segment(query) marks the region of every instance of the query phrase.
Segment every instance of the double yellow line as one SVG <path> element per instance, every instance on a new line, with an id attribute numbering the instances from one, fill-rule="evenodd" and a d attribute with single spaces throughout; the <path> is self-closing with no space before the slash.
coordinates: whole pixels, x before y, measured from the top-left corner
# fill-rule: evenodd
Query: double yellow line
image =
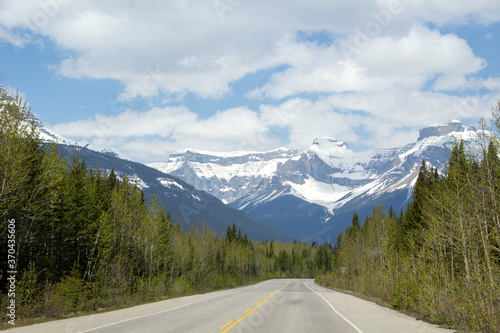
<path id="1" fill-rule="evenodd" d="M 246 311 L 245 310 L 245 315 L 244 315 L 234 322 L 230 321 L 221 327 L 219 328 L 225 330 L 220 333 L 225 333 L 227 332 L 237 324 L 256 310 L 266 301 L 271 297 L 276 294 L 278 293 L 286 287 L 290 282 L 287 282 L 283 287 L 269 295 L 261 301 L 258 302 L 256 307 L 251 310 L 250 309 Z"/>

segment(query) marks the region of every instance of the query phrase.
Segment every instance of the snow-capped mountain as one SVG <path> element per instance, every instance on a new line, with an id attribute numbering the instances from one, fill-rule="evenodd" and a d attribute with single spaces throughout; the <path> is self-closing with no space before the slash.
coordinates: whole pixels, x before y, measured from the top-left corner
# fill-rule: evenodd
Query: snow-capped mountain
<path id="1" fill-rule="evenodd" d="M 43 142 L 50 143 L 62 144 L 71 145 L 78 145 L 78 143 L 77 142 L 64 137 L 45 127 L 43 125 L 37 118 L 34 118 L 38 128 L 40 128 L 40 137 Z"/>
<path id="2" fill-rule="evenodd" d="M 281 148 L 270 152 L 242 152 L 220 153 L 188 149 L 182 152 L 170 155 L 168 163 L 154 163 L 148 165 L 166 173 L 176 175 L 190 184 L 219 198 L 225 203 L 229 203 L 253 192 L 261 182 L 273 177 L 279 164 L 287 161 L 297 155 L 297 151 L 291 151 L 285 148 Z"/>
<path id="3" fill-rule="evenodd" d="M 294 151 L 283 148 L 268 152 L 252 152 L 218 153 L 190 149 L 171 155 L 167 163 L 155 163 L 150 166 L 180 178 L 190 184 L 219 198 L 229 205 L 243 211 L 297 239 L 308 241 L 335 241 L 337 234 L 349 224 L 354 210 L 363 215 L 368 214 L 374 206 L 383 202 L 388 209 L 390 205 L 397 211 L 409 201 L 422 159 L 443 171 L 451 147 L 456 140 L 463 140 L 472 146 L 480 146 L 481 134 L 472 127 L 465 127 L 460 121 L 453 121 L 446 125 L 432 125 L 421 130 L 417 141 L 401 147 L 363 152 L 356 152 L 349 149 L 347 143 L 328 137 L 316 138 L 312 145 L 302 152 Z"/>

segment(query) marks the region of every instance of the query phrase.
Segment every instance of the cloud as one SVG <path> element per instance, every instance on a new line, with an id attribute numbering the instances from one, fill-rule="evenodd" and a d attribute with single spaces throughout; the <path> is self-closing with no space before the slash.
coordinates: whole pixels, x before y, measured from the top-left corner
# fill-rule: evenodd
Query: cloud
<path id="1" fill-rule="evenodd" d="M 279 142 L 277 138 L 271 138 L 267 136 L 267 124 L 258 113 L 242 107 L 225 110 L 217 113 L 207 119 L 202 119 L 195 113 L 184 107 L 165 107 L 163 108 L 153 108 L 145 112 L 128 110 L 112 116 L 97 115 L 91 119 L 57 124 L 51 127 L 55 132 L 75 139 L 83 144 L 89 143 L 96 149 L 109 148 L 120 152 L 125 156 L 133 156 L 147 161 L 156 160 L 165 160 L 169 154 L 179 149 L 188 147 L 211 150 L 244 150 L 244 142 L 254 142 L 258 138 L 263 138 L 259 143 L 259 150 L 265 150 L 273 148 Z"/>
<path id="2" fill-rule="evenodd" d="M 14 45 L 15 47 L 22 48 L 27 44 L 31 43 L 31 39 L 27 34 L 23 33 L 17 33 L 13 31 L 9 30 L 5 28 L 0 25 L 0 42 L 8 43 Z"/>
<path id="3" fill-rule="evenodd" d="M 113 149 L 125 157 L 146 162 L 165 161 L 170 153 L 187 147 L 216 151 L 237 151 L 242 150 L 265 151 L 281 147 L 283 138 L 272 131 L 278 128 L 286 128 L 288 147 L 302 149 L 310 145 L 315 138 L 321 136 L 335 137 L 346 142 L 355 149 L 382 148 L 400 145 L 416 140 L 420 128 L 435 122 L 445 123 L 452 119 L 470 119 L 488 115 L 490 108 L 500 96 L 497 92 L 478 96 L 452 96 L 439 92 L 394 90 L 390 94 L 382 95 L 375 93 L 349 93 L 326 96 L 315 100 L 304 98 L 292 98 L 278 105 L 264 104 L 256 111 L 241 107 L 221 111 L 205 119 L 201 119 L 193 112 L 184 107 L 154 108 L 145 112 L 128 110 L 112 116 L 98 115 L 88 120 L 57 124 L 51 128 L 58 133 L 76 140 L 83 144 L 91 144 L 94 149 Z M 489 84 L 498 86 L 498 80 L 491 80 Z"/>
<path id="4" fill-rule="evenodd" d="M 402 18 L 412 22 L 416 21 L 433 23 L 439 26 L 450 25 L 461 25 L 470 23 L 489 24 L 494 22 L 498 22 L 500 15 L 500 4 L 494 1 L 484 0 L 473 1 L 461 0 L 456 1 L 450 0 L 412 0 L 403 2 L 405 10 Z"/>
<path id="5" fill-rule="evenodd" d="M 142 113 L 132 110 L 128 110 L 119 114 L 109 116 L 97 115 L 92 119 L 82 120 L 56 125 L 52 127 L 56 132 L 62 135 L 72 136 L 81 138 L 102 137 L 139 137 L 153 135 L 165 138 L 171 135 L 176 128 L 182 127 L 195 122 L 198 118 L 197 114 L 191 112 L 183 107 L 168 107 L 164 108 L 154 108 Z"/>
<path id="6" fill-rule="evenodd" d="M 450 34 L 444 35 L 435 30 L 431 30 L 422 26 L 414 26 L 407 35 L 399 37 L 377 37 L 366 42 L 365 47 L 347 55 L 342 50 L 342 43 L 325 47 L 317 44 L 292 41 L 286 41 L 282 51 L 294 55 L 290 67 L 281 72 L 273 74 L 269 82 L 249 95 L 256 97 L 263 94 L 270 97 L 278 99 L 304 92 L 316 92 L 339 93 L 351 91 L 360 92 L 383 92 L 393 88 L 402 86 L 408 89 L 420 89 L 431 79 L 440 75 L 461 75 L 477 73 L 485 67 L 485 61 L 474 55 L 466 40 Z"/>
<path id="7" fill-rule="evenodd" d="M 202 99 L 221 99 L 232 94 L 233 85 L 261 71 L 270 71 L 269 76 L 248 91 L 246 97 L 263 99 L 259 108 L 236 107 L 219 111 L 203 119 L 193 110 L 181 105 L 152 104 L 147 111 L 128 110 L 110 115 L 102 115 L 53 126 L 58 133 L 101 148 L 110 148 L 142 161 L 164 160 L 169 152 L 186 147 L 213 150 L 264 150 L 278 148 L 285 140 L 293 148 L 305 148 L 316 136 L 329 135 L 356 145 L 368 140 L 368 147 L 394 145 L 395 139 L 411 141 L 419 127 L 456 118 L 475 118 L 493 105 L 500 89 L 499 78 L 481 78 L 481 71 L 486 68 L 486 61 L 475 54 L 465 39 L 441 32 L 440 27 L 498 22 L 500 15 L 500 2 L 487 0 L 378 0 L 332 1 L 315 0 L 237 1 L 222 0 L 201 2 L 192 0 L 161 1 L 151 0 L 137 1 L 3 0 L 0 4 L 0 40 L 19 47 L 48 40 L 60 50 L 61 60 L 49 66 L 57 76 L 76 79 L 113 79 L 124 87 L 118 98 L 121 102 L 144 96 L 147 101 L 168 100 L 170 104 L 181 104 L 187 95 Z M 273 129 L 285 129 L 279 136 Z"/>
<path id="8" fill-rule="evenodd" d="M 486 0 L 474 1 L 462 0 L 450 2 L 434 1 L 361 0 L 348 2 L 300 1 L 292 2 L 281 0 L 271 2 L 251 1 L 174 1 L 162 2 L 153 0 L 136 2 L 110 1 L 28 0 L 4 0 L 0 6 L 0 37 L 20 47 L 42 35 L 53 42 L 66 53 L 61 63 L 52 64 L 60 76 L 75 78 L 115 79 L 125 86 L 123 97 L 154 96 L 158 94 L 177 95 L 192 92 L 204 98 L 220 98 L 231 92 L 231 84 L 251 73 L 284 64 L 296 64 L 301 61 L 297 53 L 309 50 L 324 58 L 337 53 L 331 49 L 322 50 L 312 45 L 279 45 L 289 35 L 295 36 L 298 31 L 323 32 L 335 37 L 351 35 L 358 29 L 369 34 L 378 23 L 381 36 L 396 36 L 407 34 L 414 22 L 430 23 L 442 25 L 471 21 L 485 23 L 499 20 L 500 4 Z M 353 75 L 349 65 L 322 63 L 329 69 L 326 73 L 348 78 Z M 322 74 L 322 67 L 317 65 L 312 82 L 314 88 L 328 82 L 334 86 L 340 84 L 333 78 Z M 351 82 L 355 87 L 365 83 L 362 76 L 360 82 Z M 307 66 L 296 67 L 298 72 L 308 70 Z M 21 29 L 25 34 L 13 34 Z M 313 54 L 303 54 L 308 58 Z"/>

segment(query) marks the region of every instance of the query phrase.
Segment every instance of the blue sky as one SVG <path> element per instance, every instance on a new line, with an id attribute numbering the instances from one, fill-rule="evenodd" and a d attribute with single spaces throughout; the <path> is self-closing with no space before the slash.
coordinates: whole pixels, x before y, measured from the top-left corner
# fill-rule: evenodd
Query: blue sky
<path id="1" fill-rule="evenodd" d="M 361 150 L 402 145 L 417 139 L 419 129 L 427 125 L 458 119 L 471 126 L 481 116 L 487 116 L 500 97 L 500 7 L 499 1 L 389 0 L 325 1 L 272 1 L 225 0 L 203 1 L 178 0 L 166 2 L 151 0 L 140 1 L 4 0 L 0 4 L 0 84 L 12 90 L 17 89 L 29 101 L 32 111 L 50 128 L 62 135 L 97 149 L 113 149 L 124 157 L 144 162 L 166 161 L 169 153 L 185 148 L 222 151 L 241 150 L 269 150 L 284 146 L 295 149 L 305 149 L 317 136 L 330 136 L 346 141 L 353 150 Z"/>

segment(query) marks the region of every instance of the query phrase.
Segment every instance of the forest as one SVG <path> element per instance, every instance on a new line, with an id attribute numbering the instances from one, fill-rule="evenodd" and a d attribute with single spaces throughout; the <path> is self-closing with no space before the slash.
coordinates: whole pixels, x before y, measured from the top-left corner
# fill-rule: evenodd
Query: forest
<path id="1" fill-rule="evenodd" d="M 119 179 L 113 171 L 107 173 L 95 168 L 90 168 L 75 155 L 71 162 L 61 158 L 56 145 L 43 145 L 39 135 L 40 129 L 20 98 L 2 94 L 0 102 L 0 205 L 2 250 L 1 265 L 1 308 L 6 309 L 15 301 L 15 324 L 42 318 L 61 318 L 66 316 L 118 308 L 151 301 L 238 286 L 276 277 L 312 277 L 331 269 L 332 246 L 296 242 L 284 244 L 272 240 L 261 242 L 249 240 L 234 223 L 228 226 L 226 235 L 217 235 L 201 223 L 184 231 L 153 197 L 146 201 L 141 190 L 127 178 Z M 9 327 L 8 311 L 2 311 L 2 327 Z"/>
<path id="2" fill-rule="evenodd" d="M 423 319 L 467 331 L 500 332 L 500 166 L 498 139 L 489 132 L 484 132 L 482 151 L 469 151 L 463 142 L 456 142 L 443 175 L 423 161 L 414 190 L 412 202 L 407 206 L 406 212 L 395 213 L 391 206 L 387 213 L 383 206 L 375 207 L 369 217 L 361 224 L 357 214 L 353 215 L 352 224 L 344 233 L 340 234 L 334 248 L 332 271 L 317 277 L 317 282 L 332 288 L 350 291 L 382 302 L 397 309 L 414 314 Z M 500 131 L 500 104 L 493 114 L 493 127 Z"/>
<path id="3" fill-rule="evenodd" d="M 16 324 L 43 318 L 57 318 L 118 308 L 147 302 L 243 285 L 271 278 L 314 277 L 320 284 L 380 301 L 387 305 L 429 321 L 469 331 L 500 332 L 500 172 L 499 143 L 495 136 L 484 131 L 482 152 L 469 151 L 463 142 L 456 142 L 443 173 L 422 161 L 411 204 L 398 212 L 378 205 L 363 223 L 355 212 L 351 226 L 339 236 L 335 244 L 260 242 L 249 240 L 234 223 L 228 227 L 225 235 L 215 234 L 201 222 L 185 231 L 153 197 L 146 200 L 140 188 L 126 177 L 119 179 L 115 173 L 88 167 L 76 154 L 70 162 L 61 157 L 56 145 L 42 144 L 36 122 L 19 97 L 12 98 L 5 94 L 1 96 L 0 129 L 0 203 L 2 251 L 1 266 L 1 306 L 4 310 L 15 300 Z M 492 116 L 496 130 L 500 129 L 500 104 Z M 2 311 L 2 328 L 8 327 L 6 313 Z"/>

